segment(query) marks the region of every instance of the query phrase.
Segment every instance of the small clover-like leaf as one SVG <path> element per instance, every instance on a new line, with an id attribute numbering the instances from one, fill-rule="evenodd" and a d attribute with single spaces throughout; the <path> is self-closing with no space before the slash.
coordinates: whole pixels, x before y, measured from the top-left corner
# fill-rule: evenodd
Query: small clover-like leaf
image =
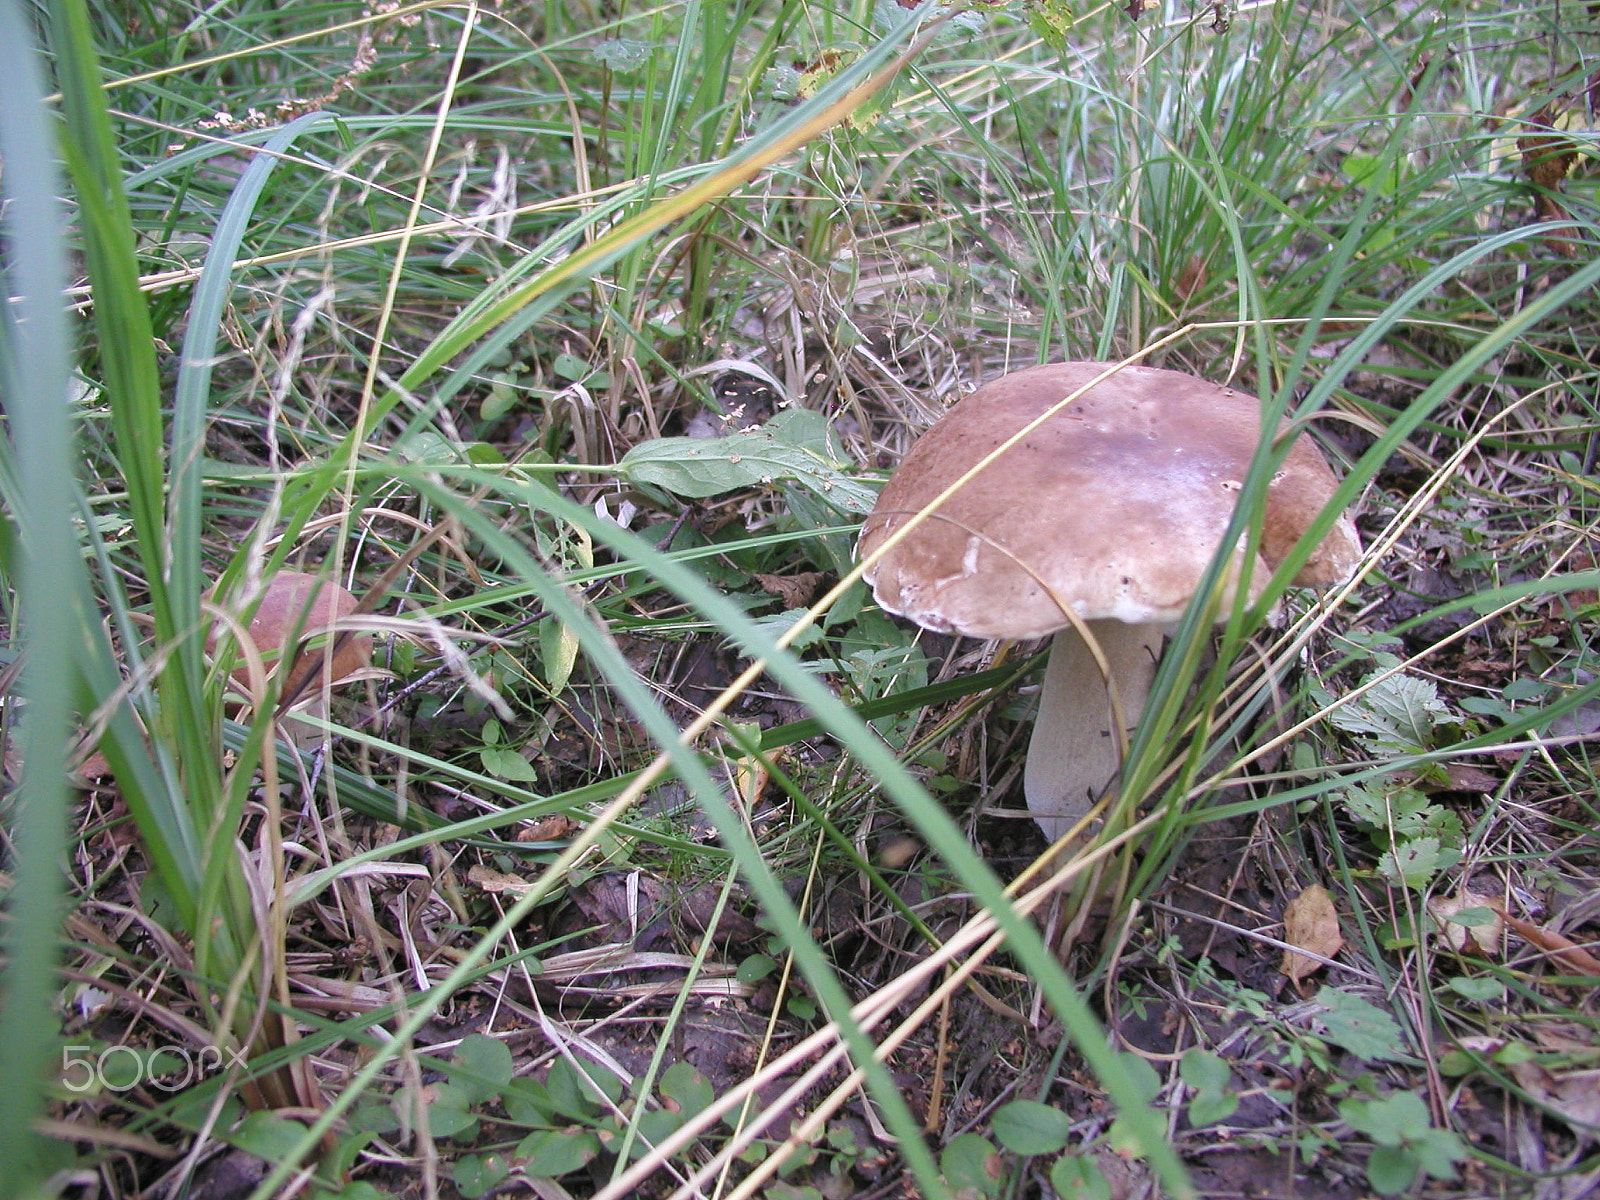
<path id="1" fill-rule="evenodd" d="M 984 1196 L 995 1195 L 1004 1172 L 1003 1162 L 994 1145 L 986 1138 L 972 1132 L 959 1135 L 946 1144 L 940 1155 L 940 1170 L 947 1184 L 958 1193 L 970 1190 Z"/>
<path id="2" fill-rule="evenodd" d="M 455 1051 L 454 1061 L 462 1069 L 452 1073 L 452 1081 L 471 1097 L 470 1103 L 479 1103 L 499 1095 L 512 1078 L 514 1066 L 510 1050 L 500 1040 L 481 1034 L 474 1033 L 465 1037 Z"/>
<path id="3" fill-rule="evenodd" d="M 662 1097 L 676 1106 L 676 1111 L 694 1114 L 710 1106 L 715 1097 L 714 1089 L 708 1080 L 689 1063 L 680 1061 L 672 1064 L 663 1071 L 658 1084 L 658 1090 Z"/>
<path id="4" fill-rule="evenodd" d="M 1410 1188 L 1418 1175 L 1420 1164 L 1415 1154 L 1409 1148 L 1379 1145 L 1373 1148 L 1367 1164 L 1367 1174 L 1369 1182 L 1375 1191 L 1381 1195 L 1388 1196 L 1398 1195 Z"/>
<path id="5" fill-rule="evenodd" d="M 1015 1100 L 996 1110 L 991 1120 L 991 1128 L 996 1138 L 1007 1149 L 1020 1155 L 1038 1155 L 1058 1152 L 1068 1144 L 1073 1120 L 1058 1108 L 1033 1100 Z"/>
<path id="6" fill-rule="evenodd" d="M 1113 1193 L 1110 1183 L 1093 1159 L 1076 1155 L 1063 1155 L 1052 1167 L 1050 1178 L 1051 1185 L 1060 1200 L 1111 1200 Z"/>
<path id="7" fill-rule="evenodd" d="M 514 1151 L 514 1156 L 528 1176 L 557 1178 L 582 1168 L 600 1154 L 602 1148 L 599 1138 L 589 1130 L 573 1128 L 534 1131 L 523 1138 Z"/>

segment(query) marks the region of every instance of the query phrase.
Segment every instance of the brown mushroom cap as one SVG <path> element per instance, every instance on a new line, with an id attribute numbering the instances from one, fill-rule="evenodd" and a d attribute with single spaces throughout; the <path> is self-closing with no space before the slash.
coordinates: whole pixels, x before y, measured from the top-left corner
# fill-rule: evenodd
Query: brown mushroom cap
<path id="1" fill-rule="evenodd" d="M 325 633 L 339 618 L 350 615 L 357 607 L 358 599 L 342 586 L 320 576 L 291 570 L 279 571 L 266 586 L 249 625 L 249 635 L 259 651 L 269 658 L 268 664 L 294 647 L 284 645 L 287 639 L 303 640 Z M 370 637 L 360 634 L 347 634 L 334 645 L 330 661 L 325 662 L 310 686 L 319 688 L 324 681 L 334 685 L 371 664 L 372 646 Z M 327 658 L 326 648 L 314 645 L 299 656 L 290 671 L 282 677 L 286 686 L 299 680 L 311 665 Z"/>
<path id="2" fill-rule="evenodd" d="M 930 629 L 983 638 L 1041 638 L 1069 624 L 1062 606 L 1070 606 L 1082 620 L 1113 618 L 1132 623 L 1176 622 L 1194 594 L 1228 526 L 1261 430 L 1258 398 L 1174 371 L 1129 365 L 1066 405 L 963 486 L 864 574 L 881 606 Z M 990 382 L 961 401 L 922 436 L 891 478 L 862 530 L 858 549 L 864 558 L 1001 443 L 1107 369 L 1108 364 L 1076 362 L 1028 367 Z M 1298 438 L 1271 482 L 1251 588 L 1254 595 L 1332 497 L 1338 483 L 1310 439 Z M 1302 586 L 1332 586 L 1352 574 L 1361 553 L 1353 525 L 1341 516 L 1294 580 Z"/>

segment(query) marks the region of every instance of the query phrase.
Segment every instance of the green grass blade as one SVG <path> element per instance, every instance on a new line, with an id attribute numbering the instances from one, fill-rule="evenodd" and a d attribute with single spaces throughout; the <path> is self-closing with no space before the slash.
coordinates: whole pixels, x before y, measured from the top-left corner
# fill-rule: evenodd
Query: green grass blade
<path id="1" fill-rule="evenodd" d="M 6 900 L 0 1014 L 0 1158 L 0 1194 L 31 1194 L 49 1164 L 34 1130 L 57 1049 L 54 1002 L 70 795 L 65 777 L 81 640 L 80 607 L 62 599 L 84 595 L 86 582 L 70 515 L 76 510 L 73 481 L 75 463 L 69 422 L 67 325 L 62 300 L 67 275 L 60 182 L 42 75 L 25 6 L 8 2 L 0 7 L 0 160 L 4 160 L 6 279 L 3 349 L 9 443 L 1 451 L 17 489 L 9 499 L 21 535 L 11 583 L 21 594 L 24 667 L 23 779 L 3 808 L 9 836 L 11 887 Z"/>

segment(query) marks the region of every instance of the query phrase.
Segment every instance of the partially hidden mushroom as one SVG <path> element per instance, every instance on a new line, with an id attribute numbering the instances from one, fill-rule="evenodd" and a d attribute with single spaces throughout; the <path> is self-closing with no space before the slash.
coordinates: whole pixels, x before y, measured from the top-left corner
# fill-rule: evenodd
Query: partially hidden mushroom
<path id="1" fill-rule="evenodd" d="M 1231 521 L 1249 465 L 1263 436 L 1258 398 L 1172 370 L 1125 366 L 1097 382 L 1112 364 L 1071 361 L 1022 369 L 989 382 L 954 406 L 920 438 L 891 477 L 863 528 L 857 550 L 869 562 L 864 574 L 880 606 L 929 630 L 985 639 L 1036 639 L 1054 634 L 1023 774 L 1026 804 L 1052 842 L 1076 825 L 1118 774 L 1125 737 L 1142 712 L 1163 641 L 1201 584 Z M 1269 483 L 1254 564 L 1237 551 L 1223 598 L 1229 600 L 1244 577 L 1252 600 L 1331 500 L 1338 483 L 1312 441 L 1297 436 Z M 1342 513 L 1292 581 L 1300 587 L 1329 588 L 1349 579 L 1361 559 L 1354 524 Z M 1047 412 L 1049 416 L 942 501 L 941 495 L 1002 444 Z M 929 515 L 875 559 L 897 531 L 925 510 Z M 1080 627 L 1105 656 L 1103 671 Z"/>
<path id="2" fill-rule="evenodd" d="M 339 621 L 356 611 L 359 600 L 340 584 L 315 574 L 286 569 L 278 572 L 265 585 L 247 628 L 248 637 L 269 672 L 279 672 L 280 696 L 285 708 L 311 704 L 318 709 L 327 690 L 353 680 L 372 665 L 372 641 L 367 635 L 336 627 Z M 252 687 L 249 668 L 242 662 L 233 670 L 233 677 L 246 691 Z M 305 647 L 285 666 L 282 660 L 298 647 Z"/>

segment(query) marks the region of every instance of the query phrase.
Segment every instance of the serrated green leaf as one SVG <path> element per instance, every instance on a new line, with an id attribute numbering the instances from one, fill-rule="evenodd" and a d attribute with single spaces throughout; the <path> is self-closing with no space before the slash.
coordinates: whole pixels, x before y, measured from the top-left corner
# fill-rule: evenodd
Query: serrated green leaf
<path id="1" fill-rule="evenodd" d="M 1459 855 L 1442 847 L 1437 837 L 1417 837 L 1401 842 L 1381 856 L 1377 865 L 1378 874 L 1391 883 L 1418 890 L 1424 889 L 1443 868 L 1452 864 Z"/>
<path id="2" fill-rule="evenodd" d="M 635 39 L 623 38 L 611 38 L 600 42 L 593 47 L 592 53 L 607 69 L 620 74 L 630 73 L 639 69 L 647 62 L 654 48 L 654 43 Z"/>
<path id="3" fill-rule="evenodd" d="M 1058 1108 L 1033 1100 L 1016 1100 L 1002 1106 L 992 1115 L 991 1128 L 996 1138 L 1006 1149 L 1021 1155 L 1038 1155 L 1058 1152 L 1068 1144 L 1073 1120 Z"/>
<path id="4" fill-rule="evenodd" d="M 1049 47 L 1059 53 L 1065 52 L 1068 44 L 1068 35 L 1075 23 L 1072 7 L 1063 0 L 1041 0 L 1027 6 L 1027 16 L 1030 27 Z"/>
<path id="5" fill-rule="evenodd" d="M 1332 711 L 1328 716 L 1335 726 L 1349 732 L 1374 738 L 1382 747 L 1421 752 L 1431 747 L 1436 727 L 1449 719 L 1449 709 L 1438 697 L 1436 686 L 1428 680 L 1405 674 L 1396 674 L 1385 677 L 1369 676 L 1367 690 Z"/>
<path id="6" fill-rule="evenodd" d="M 1323 985 L 1314 1000 L 1326 1010 L 1318 1018 L 1323 1028 L 1323 1037 L 1366 1061 L 1401 1061 L 1409 1058 L 1403 1033 L 1391 1014 L 1352 994 Z"/>

